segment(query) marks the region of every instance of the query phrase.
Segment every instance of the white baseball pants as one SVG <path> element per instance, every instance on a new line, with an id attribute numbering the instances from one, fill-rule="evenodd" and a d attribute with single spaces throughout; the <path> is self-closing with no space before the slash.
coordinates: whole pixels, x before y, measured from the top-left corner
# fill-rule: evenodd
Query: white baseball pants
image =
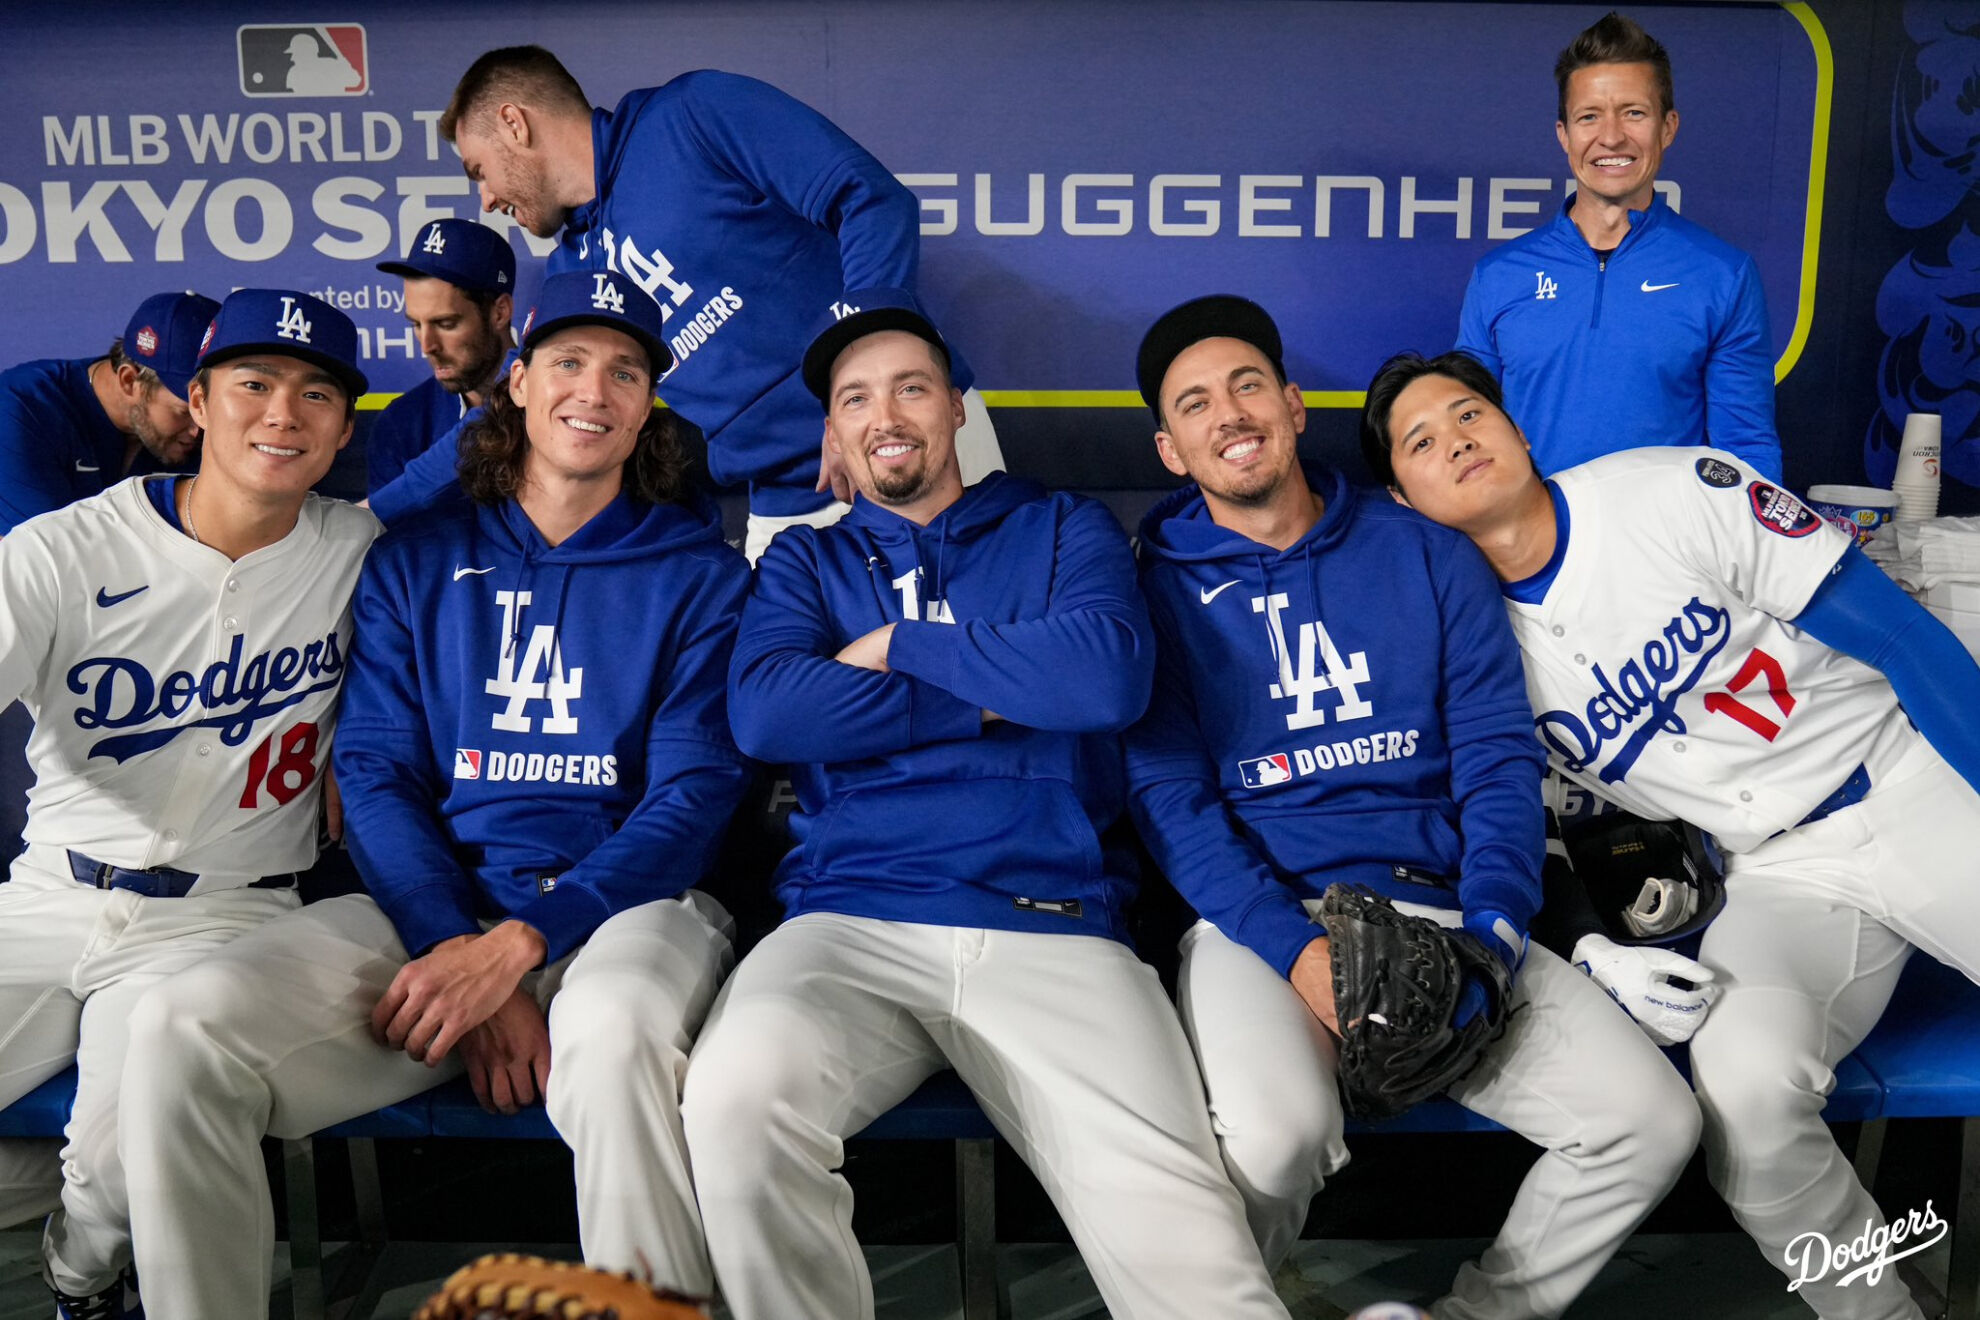
<path id="1" fill-rule="evenodd" d="M 1523 1181 L 1499 1236 L 1479 1261 L 1462 1266 L 1450 1294 L 1432 1309 L 1439 1320 L 1559 1316 L 1679 1177 L 1699 1139 L 1699 1110 L 1683 1080 L 1624 1012 L 1584 975 L 1543 947 L 1534 945 L 1516 979 L 1512 1023 L 1472 1073 L 1449 1091 L 1450 1098 L 1543 1146 L 1543 1153 Z M 1178 998 L 1182 1017 L 1201 1064 L 1220 1149 L 1267 1261 L 1276 1266 L 1297 1240 L 1313 1194 L 1348 1161 L 1337 1078 L 1338 1048 L 1285 979 L 1253 953 L 1201 921 L 1185 935 Z"/>
<path id="2" fill-rule="evenodd" d="M 195 1320 L 264 1314 L 270 1285 L 273 1219 L 259 1143 L 263 1134 L 296 1138 L 425 1090 L 461 1070 L 456 1054 L 435 1070 L 371 1040 L 370 1013 L 408 957 L 390 921 L 371 898 L 354 894 L 305 907 L 156 988 L 135 1014 L 125 1085 L 124 1151 L 139 1275 L 150 1320 Z M 553 1061 L 545 1100 L 549 1116 L 573 1151 L 582 1246 L 588 1263 L 615 1269 L 652 1269 L 657 1283 L 700 1295 L 713 1290 L 680 1129 L 678 1094 L 690 1043 L 731 960 L 732 925 L 720 905 L 696 890 L 676 899 L 645 904 L 613 915 L 577 951 L 523 982 L 547 1009 Z"/>
<path id="3" fill-rule="evenodd" d="M 0 1226 L 56 1210 L 44 1233 L 45 1277 L 64 1292 L 81 1295 L 107 1288 L 131 1258 L 125 1173 L 119 1158 L 119 1094 L 135 1008 L 163 978 L 200 962 L 235 939 L 298 907 L 293 890 L 228 889 L 178 898 L 147 898 L 127 891 L 94 889 L 74 880 L 62 849 L 34 844 L 15 860 L 9 882 L 0 885 L 0 1105 L 9 1104 L 74 1061 L 79 1067 L 78 1091 L 64 1145 L 44 1141 L 0 1140 Z"/>
<path id="4" fill-rule="evenodd" d="M 1111 1314 L 1124 1320 L 1285 1317 L 1219 1162 L 1189 1050 L 1154 972 L 1122 945 L 1103 938 L 922 925 L 812 912 L 785 923 L 744 960 L 722 993 L 690 1064 L 684 1112 L 710 1248 L 727 1303 L 738 1320 L 872 1320 L 872 1285 L 851 1228 L 852 1194 L 841 1174 L 845 1141 L 947 1064 L 955 1068 L 997 1128 L 1033 1170 L 1060 1212 Z"/>
<path id="5" fill-rule="evenodd" d="M 1859 803 L 1729 858 L 1727 905 L 1705 933 L 1699 960 L 1715 969 L 1724 993 L 1691 1043 L 1695 1082 L 1706 1121 L 1705 1141 L 1710 1179 L 1773 1266 L 1795 1281 L 1803 1271 L 1788 1264 L 1786 1251 L 1796 1236 L 1817 1231 L 1838 1245 L 1885 1221 L 1820 1117 L 1838 1063 L 1878 1022 L 1913 946 L 1980 981 L 1980 796 L 1906 725 L 1869 758 L 1873 790 Z M 1913 1319 L 1922 1314 L 1893 1268 L 1874 1284 L 1833 1271 L 1795 1290 L 1818 1314 L 1831 1320 Z"/>

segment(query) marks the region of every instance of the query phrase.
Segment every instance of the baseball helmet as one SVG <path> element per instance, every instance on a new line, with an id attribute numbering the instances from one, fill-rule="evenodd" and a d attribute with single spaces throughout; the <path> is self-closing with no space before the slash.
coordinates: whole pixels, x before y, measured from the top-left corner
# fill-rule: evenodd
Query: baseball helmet
<path id="1" fill-rule="evenodd" d="M 1725 900 L 1723 872 L 1715 845 L 1703 831 L 1683 821 L 1650 821 L 1624 812 L 1607 812 L 1567 826 L 1562 835 L 1570 861 L 1610 939 L 1622 945 L 1661 945 L 1673 943 L 1702 929 L 1719 911 Z"/>

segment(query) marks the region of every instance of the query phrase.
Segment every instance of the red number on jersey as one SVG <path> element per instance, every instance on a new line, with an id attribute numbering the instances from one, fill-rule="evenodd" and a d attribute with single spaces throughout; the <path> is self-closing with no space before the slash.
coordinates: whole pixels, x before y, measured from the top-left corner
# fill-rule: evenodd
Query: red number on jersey
<path id="1" fill-rule="evenodd" d="M 310 785 L 316 774 L 314 760 L 318 743 L 318 728 L 313 722 L 300 722 L 279 735 L 271 735 L 257 746 L 251 755 L 246 784 L 238 806 L 244 809 L 256 808 L 260 791 L 264 786 L 278 805 L 286 805 Z M 271 743 L 275 749 L 274 764 L 270 765 Z"/>
<path id="2" fill-rule="evenodd" d="M 1779 662 L 1763 650 L 1756 648 L 1739 669 L 1725 692 L 1714 692 L 1705 696 L 1703 703 L 1708 711 L 1728 716 L 1770 742 L 1778 736 L 1782 725 L 1729 694 L 1745 689 L 1757 678 L 1764 675 L 1767 681 L 1766 691 L 1784 720 L 1793 710 L 1798 701 L 1789 690 L 1784 671 Z"/>

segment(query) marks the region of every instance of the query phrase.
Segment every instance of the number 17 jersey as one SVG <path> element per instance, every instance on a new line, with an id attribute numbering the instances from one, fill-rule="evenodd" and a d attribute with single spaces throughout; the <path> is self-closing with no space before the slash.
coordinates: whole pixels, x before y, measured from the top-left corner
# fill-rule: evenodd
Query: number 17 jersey
<path id="1" fill-rule="evenodd" d="M 1552 579 L 1536 600 L 1530 583 L 1507 586 L 1507 606 L 1522 651 L 1538 735 L 1556 769 L 1638 815 L 1689 820 L 1739 852 L 1799 822 L 1854 772 L 1880 732 L 1903 715 L 1884 675 L 1802 632 L 1791 623 L 1850 548 L 1851 538 L 1726 452 L 1690 448 L 1648 448 L 1619 452 L 1558 473 L 1553 479 L 1563 540 Z"/>

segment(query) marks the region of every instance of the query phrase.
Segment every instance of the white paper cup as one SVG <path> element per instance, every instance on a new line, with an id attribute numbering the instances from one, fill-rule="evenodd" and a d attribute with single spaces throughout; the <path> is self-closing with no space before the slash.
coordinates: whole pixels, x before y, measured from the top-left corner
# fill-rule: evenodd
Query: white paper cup
<path id="1" fill-rule="evenodd" d="M 1899 509 L 1900 497 L 1896 492 L 1876 488 L 1842 485 L 1818 485 L 1810 488 L 1806 495 L 1809 505 L 1819 516 L 1855 536 L 1859 545 L 1867 544 L 1878 528 L 1889 522 Z"/>
<path id="2" fill-rule="evenodd" d="M 1941 438 L 1941 417 L 1935 414 L 1914 413 L 1908 415 L 1900 443 L 1893 483 L 1894 487 L 1929 482 L 1935 490 L 1940 476 Z"/>

